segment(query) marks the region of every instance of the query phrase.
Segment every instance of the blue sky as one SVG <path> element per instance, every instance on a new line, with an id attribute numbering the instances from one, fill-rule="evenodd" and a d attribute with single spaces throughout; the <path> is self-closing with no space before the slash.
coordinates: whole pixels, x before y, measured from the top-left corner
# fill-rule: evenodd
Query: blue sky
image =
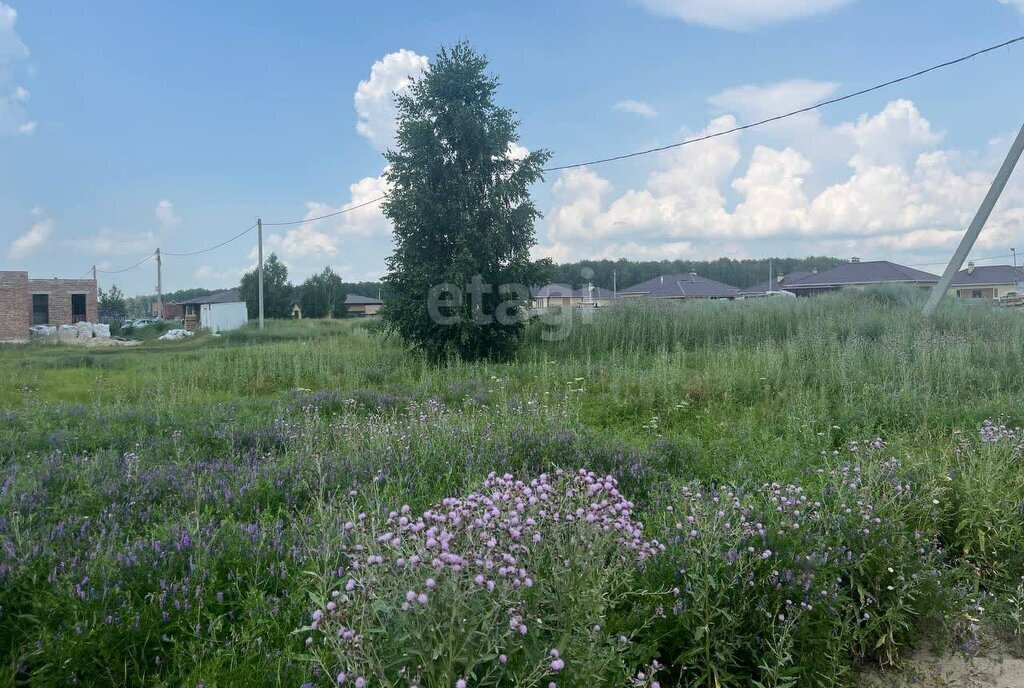
<path id="1" fill-rule="evenodd" d="M 488 56 L 502 83 L 499 100 L 519 112 L 523 147 L 551 149 L 558 165 L 659 145 L 809 104 L 1024 34 L 1024 0 L 559 0 L 543 2 L 298 2 L 125 3 L 120 1 L 0 0 L 0 269 L 25 269 L 38 276 L 80 276 L 94 264 L 109 270 L 132 264 L 156 248 L 183 253 L 218 243 L 255 222 L 302 219 L 380 195 L 383 157 L 391 129 L 390 94 L 443 45 L 465 38 Z M 534 190 L 542 212 L 536 253 L 564 261 L 586 257 L 697 258 L 829 254 L 921 264 L 948 257 L 1024 117 L 1024 43 L 927 77 L 779 124 L 660 155 L 551 175 Z M 389 225 L 373 206 L 330 220 L 267 230 L 267 244 L 287 262 L 296 281 L 329 263 L 350 281 L 379 277 L 390 249 Z M 199 257 L 164 259 L 164 288 L 231 286 L 253 263 L 253 241 L 249 237 Z M 1020 170 L 978 244 L 977 257 L 1001 255 L 1024 242 L 1024 170 Z M 100 280 L 134 293 L 152 290 L 156 273 L 150 265 Z"/>

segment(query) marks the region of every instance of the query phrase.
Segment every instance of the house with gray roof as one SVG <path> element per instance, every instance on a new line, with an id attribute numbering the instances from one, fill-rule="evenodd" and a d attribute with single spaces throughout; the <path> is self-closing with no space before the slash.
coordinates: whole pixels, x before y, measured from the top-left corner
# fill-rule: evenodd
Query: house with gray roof
<path id="1" fill-rule="evenodd" d="M 960 298 L 969 299 L 997 299 L 1011 292 L 1018 294 L 1024 293 L 1024 268 L 1016 267 L 1010 265 L 978 266 L 973 262 L 968 262 L 967 268 L 960 271 L 954 276 L 950 291 Z"/>
<path id="2" fill-rule="evenodd" d="M 570 285 L 558 283 L 552 283 L 546 285 L 530 288 L 530 294 L 531 299 L 530 307 L 536 309 L 563 306 L 572 306 L 577 293 Z"/>
<path id="3" fill-rule="evenodd" d="M 735 287 L 699 276 L 694 272 L 683 274 L 661 275 L 632 286 L 619 292 L 619 296 L 625 299 L 632 298 L 680 299 L 736 299 L 740 294 L 740 290 Z"/>
<path id="4" fill-rule="evenodd" d="M 800 296 L 805 296 L 834 291 L 844 288 L 863 288 L 867 286 L 885 284 L 902 284 L 925 288 L 933 287 L 939 279 L 936 275 L 888 261 L 861 261 L 856 257 L 849 262 L 790 282 L 784 289 Z"/>

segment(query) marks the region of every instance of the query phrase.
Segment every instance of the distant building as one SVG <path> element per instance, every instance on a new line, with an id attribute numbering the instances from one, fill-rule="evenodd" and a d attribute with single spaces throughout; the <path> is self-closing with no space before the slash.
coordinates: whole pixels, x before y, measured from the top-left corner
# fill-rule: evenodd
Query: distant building
<path id="1" fill-rule="evenodd" d="M 98 322 L 98 305 L 96 281 L 89 279 L 30 279 L 26 271 L 0 271 L 0 339 L 28 339 L 31 325 L 65 325 L 84 321 Z"/>
<path id="2" fill-rule="evenodd" d="M 383 301 L 377 298 L 368 297 L 356 294 L 347 294 L 345 301 L 347 313 L 351 316 L 362 317 L 377 315 L 383 305 Z"/>
<path id="3" fill-rule="evenodd" d="M 570 285 L 557 283 L 553 283 L 537 287 L 531 288 L 530 293 L 531 299 L 530 304 L 531 308 L 538 309 L 543 309 L 562 306 L 569 307 L 573 305 L 575 293 Z"/>
<path id="4" fill-rule="evenodd" d="M 867 286 L 885 284 L 902 284 L 924 288 L 930 288 L 937 283 L 939 277 L 926 272 L 887 261 L 861 261 L 857 258 L 852 258 L 850 262 L 789 282 L 784 289 L 800 296 L 805 296 L 834 291 L 844 288 L 863 288 Z"/>
<path id="5" fill-rule="evenodd" d="M 1024 293 L 1024 268 L 1018 268 L 1008 265 L 986 266 L 976 266 L 973 262 L 969 262 L 967 268 L 958 272 L 953 278 L 950 291 L 963 299 L 997 299 L 1011 292 L 1019 294 Z"/>
<path id="6" fill-rule="evenodd" d="M 179 302 L 183 310 L 183 317 L 185 328 L 192 331 L 202 328 L 217 332 L 233 330 L 245 325 L 248 321 L 247 308 L 237 289 L 224 291 Z"/>
<path id="7" fill-rule="evenodd" d="M 160 312 L 160 304 L 154 301 L 151 305 L 151 317 L 156 318 L 160 318 L 166 320 L 182 320 L 184 315 L 183 307 L 180 303 L 172 302 L 164 302 L 162 312 Z"/>
<path id="8" fill-rule="evenodd" d="M 578 289 L 573 289 L 570 285 L 557 283 L 530 288 L 530 309 L 544 309 L 556 307 L 600 307 L 608 305 L 618 298 L 612 291 L 592 284 L 588 284 Z"/>
<path id="9" fill-rule="evenodd" d="M 650 279 L 618 292 L 619 297 L 626 299 L 635 298 L 676 299 L 736 299 L 740 294 L 740 290 L 735 287 L 699 276 L 694 271 L 687 274 L 678 274 L 664 275 Z"/>
<path id="10" fill-rule="evenodd" d="M 771 291 L 786 291 L 788 285 L 815 274 L 817 274 L 817 268 L 812 271 L 798 271 L 788 274 L 775 276 L 771 281 L 766 281 L 740 291 L 743 296 L 757 296 L 762 295 Z"/>

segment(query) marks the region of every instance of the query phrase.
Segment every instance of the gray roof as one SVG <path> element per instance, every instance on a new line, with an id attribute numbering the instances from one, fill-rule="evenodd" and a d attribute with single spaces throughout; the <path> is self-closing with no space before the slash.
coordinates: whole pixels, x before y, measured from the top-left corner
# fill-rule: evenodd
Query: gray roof
<path id="1" fill-rule="evenodd" d="M 785 289 L 787 285 L 812 275 L 813 273 L 809 271 L 796 271 L 788 274 L 783 275 L 781 280 L 777 279 L 770 281 L 766 281 L 744 289 L 739 290 L 745 294 L 757 294 Z"/>
<path id="2" fill-rule="evenodd" d="M 702 277 L 693 273 L 664 275 L 650 279 L 620 291 L 618 295 L 642 295 L 653 298 L 733 298 L 739 295 L 739 290 L 735 287 Z"/>
<path id="3" fill-rule="evenodd" d="M 379 299 L 355 294 L 346 294 L 346 298 L 345 301 L 346 305 L 383 305 L 383 301 Z"/>
<path id="4" fill-rule="evenodd" d="M 553 283 L 537 287 L 530 288 L 530 294 L 532 298 L 561 297 L 571 297 L 575 294 L 571 286 L 565 284 Z"/>
<path id="5" fill-rule="evenodd" d="M 237 289 L 233 289 L 198 297 L 178 302 L 179 305 L 193 305 L 210 304 L 240 302 L 243 301 Z"/>
<path id="6" fill-rule="evenodd" d="M 837 287 L 848 285 L 886 283 L 937 283 L 938 277 L 929 273 L 883 260 L 879 261 L 852 262 L 839 265 L 819 273 L 796 280 L 786 285 L 786 290 L 795 290 L 822 287 Z"/>
<path id="7" fill-rule="evenodd" d="M 594 286 L 592 291 L 585 286 L 573 292 L 574 297 L 586 299 L 590 298 L 599 299 L 607 299 L 616 298 L 617 295 L 610 290 L 596 286 Z"/>
<path id="8" fill-rule="evenodd" d="M 951 285 L 955 286 L 995 285 L 1004 284 L 1016 284 L 1024 282 L 1024 268 L 1015 268 L 1010 265 L 997 265 L 995 266 L 978 266 L 972 271 L 965 269 L 958 272 L 954 277 Z"/>

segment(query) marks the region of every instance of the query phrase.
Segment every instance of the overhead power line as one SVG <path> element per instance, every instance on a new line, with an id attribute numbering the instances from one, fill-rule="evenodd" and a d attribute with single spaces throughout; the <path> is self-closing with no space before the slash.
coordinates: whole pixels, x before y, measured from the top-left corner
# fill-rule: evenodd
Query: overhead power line
<path id="1" fill-rule="evenodd" d="M 151 259 L 156 255 L 155 251 L 148 255 L 133 265 L 121 269 L 111 270 L 103 270 L 97 269 L 96 272 L 106 274 L 117 274 L 130 271 L 140 266 Z"/>
<path id="2" fill-rule="evenodd" d="M 183 257 L 198 255 L 215 250 L 232 242 L 240 238 L 250 232 L 257 227 L 257 222 L 246 229 L 230 238 L 216 245 L 206 248 L 190 252 L 181 252 L 177 253 L 165 251 L 161 252 L 164 256 Z"/>
<path id="3" fill-rule="evenodd" d="M 637 157 L 673 149 L 765 125 L 857 97 L 967 61 L 984 54 L 1024 41 L 1024 35 L 1012 39 L 930 67 L 882 83 L 789 112 L 725 130 L 688 139 L 672 144 L 590 161 L 544 168 L 543 172 L 550 172 L 600 164 Z"/>
<path id="4" fill-rule="evenodd" d="M 852 99 L 965 62 L 977 57 L 1024 41 L 1024 34 L 1011 39 L 885 82 L 788 112 L 739 126 L 666 145 L 583 162 L 542 168 L 542 172 L 552 172 L 608 163 L 657 153 L 752 129 Z M 387 193 L 376 198 L 333 212 L 314 217 L 282 222 L 264 222 L 263 226 L 286 226 L 313 222 L 338 216 L 381 202 L 387 198 Z M 198 255 L 215 250 L 240 238 L 258 226 L 254 224 L 242 232 L 214 246 L 190 252 L 163 252 L 164 256 L 184 257 Z M 118 270 L 96 270 L 105 274 L 116 274 L 134 269 L 153 257 L 155 253 L 147 256 L 134 265 Z"/>
<path id="5" fill-rule="evenodd" d="M 365 202 L 330 213 L 315 217 L 298 220 L 283 222 L 264 222 L 263 226 L 283 226 L 299 224 L 321 220 L 341 215 L 379 202 L 387 198 L 387 193 Z"/>

